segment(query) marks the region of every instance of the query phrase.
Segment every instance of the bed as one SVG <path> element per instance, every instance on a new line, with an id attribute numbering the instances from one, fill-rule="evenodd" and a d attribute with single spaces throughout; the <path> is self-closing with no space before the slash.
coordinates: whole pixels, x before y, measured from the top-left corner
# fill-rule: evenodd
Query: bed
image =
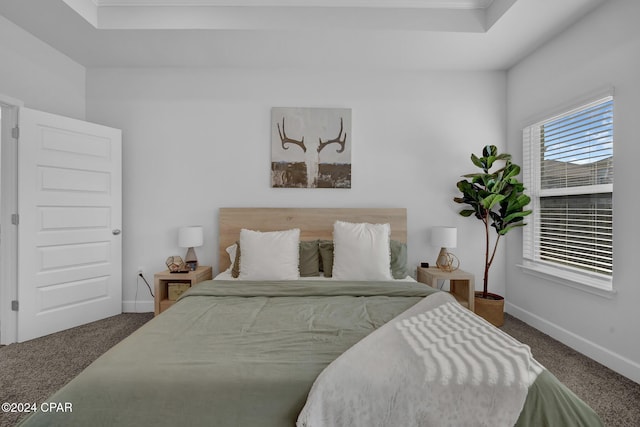
<path id="1" fill-rule="evenodd" d="M 239 241 L 242 229 L 270 232 L 299 229 L 299 241 L 331 241 L 336 220 L 351 224 L 389 224 L 389 240 L 406 244 L 406 209 L 325 209 L 227 208 L 219 211 L 219 270 L 227 273 L 190 289 L 174 305 L 115 346 L 49 399 L 50 403 L 72 403 L 72 412 L 39 412 L 22 421 L 23 426 L 74 426 L 97 425 L 132 426 L 309 426 L 515 425 L 522 426 L 560 425 L 601 426 L 598 415 L 531 358 L 527 348 L 465 309 L 448 295 L 391 272 L 390 280 L 341 280 L 341 265 L 336 261 L 333 279 L 323 279 L 325 272 L 294 280 L 245 280 L 230 273 L 238 256 L 228 251 L 238 242 L 248 272 L 252 254 L 251 238 Z M 335 240 L 335 260 L 342 245 Z M 429 350 L 428 341 L 436 340 L 435 351 Z"/>

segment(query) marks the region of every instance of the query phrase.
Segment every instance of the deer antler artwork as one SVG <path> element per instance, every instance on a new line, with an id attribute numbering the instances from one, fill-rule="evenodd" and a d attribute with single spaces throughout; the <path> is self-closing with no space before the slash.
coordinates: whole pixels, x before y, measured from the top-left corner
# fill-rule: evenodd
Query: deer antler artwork
<path id="1" fill-rule="evenodd" d="M 282 123 L 282 130 L 279 125 L 281 124 L 277 123 L 277 126 L 283 149 L 287 151 L 289 147 L 285 146 L 286 143 L 295 144 L 302 148 L 306 154 L 306 147 L 304 143 L 304 137 L 300 140 L 291 139 L 287 137 L 285 130 L 285 119 L 283 116 Z"/>
<path id="2" fill-rule="evenodd" d="M 347 139 L 351 137 L 351 110 L 334 108 L 307 108 L 273 107 L 271 115 L 271 187 L 296 188 L 351 188 L 351 142 Z M 333 149 L 323 151 L 329 144 L 339 144 Z M 301 151 L 295 148 L 291 149 L 292 145 L 300 147 Z"/>
<path id="3" fill-rule="evenodd" d="M 340 138 L 343 133 L 343 120 L 341 116 L 340 123 L 340 130 L 338 136 L 334 139 L 328 140 L 324 142 L 319 138 L 320 143 L 317 149 L 318 153 L 328 145 L 332 143 L 336 143 L 340 144 L 341 148 L 336 150 L 337 153 L 341 153 L 345 150 L 345 146 L 347 134 L 345 132 L 341 140 Z"/>

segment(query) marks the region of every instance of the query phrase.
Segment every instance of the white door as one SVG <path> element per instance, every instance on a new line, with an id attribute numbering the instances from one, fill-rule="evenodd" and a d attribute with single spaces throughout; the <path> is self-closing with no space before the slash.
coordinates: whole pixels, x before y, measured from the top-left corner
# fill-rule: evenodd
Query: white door
<path id="1" fill-rule="evenodd" d="M 27 340 L 122 313 L 121 254 L 121 131 L 103 126 L 25 108 L 19 110 L 18 175 L 18 343 Z"/>

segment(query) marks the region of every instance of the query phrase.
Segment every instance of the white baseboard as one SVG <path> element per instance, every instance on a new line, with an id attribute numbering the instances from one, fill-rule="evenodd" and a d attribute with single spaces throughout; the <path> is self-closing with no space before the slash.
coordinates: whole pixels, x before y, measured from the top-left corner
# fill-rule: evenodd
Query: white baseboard
<path id="1" fill-rule="evenodd" d="M 517 318 L 566 345 L 622 375 L 640 384 L 640 364 L 633 361 L 572 332 L 515 305 L 505 301 L 505 311 L 509 314 Z"/>
<path id="2" fill-rule="evenodd" d="M 148 300 L 144 301 L 122 301 L 122 308 L 123 312 L 127 313 L 139 313 L 154 312 L 154 302 Z"/>

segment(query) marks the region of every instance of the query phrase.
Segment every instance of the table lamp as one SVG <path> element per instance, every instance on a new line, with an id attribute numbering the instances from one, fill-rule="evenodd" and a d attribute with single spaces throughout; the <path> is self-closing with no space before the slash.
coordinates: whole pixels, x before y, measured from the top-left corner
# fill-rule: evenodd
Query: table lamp
<path id="1" fill-rule="evenodd" d="M 198 263 L 194 247 L 195 248 L 203 245 L 203 230 L 202 226 L 188 226 L 179 228 L 178 245 L 183 248 L 188 248 L 184 261 L 188 269 L 193 271 L 197 269 Z"/>
<path id="2" fill-rule="evenodd" d="M 431 241 L 432 246 L 439 247 L 441 248 L 438 256 L 436 262 L 437 267 L 445 271 L 453 271 L 458 268 L 459 262 L 455 256 L 447 251 L 447 248 L 455 248 L 457 244 L 457 228 L 453 227 L 438 226 L 432 228 Z"/>

